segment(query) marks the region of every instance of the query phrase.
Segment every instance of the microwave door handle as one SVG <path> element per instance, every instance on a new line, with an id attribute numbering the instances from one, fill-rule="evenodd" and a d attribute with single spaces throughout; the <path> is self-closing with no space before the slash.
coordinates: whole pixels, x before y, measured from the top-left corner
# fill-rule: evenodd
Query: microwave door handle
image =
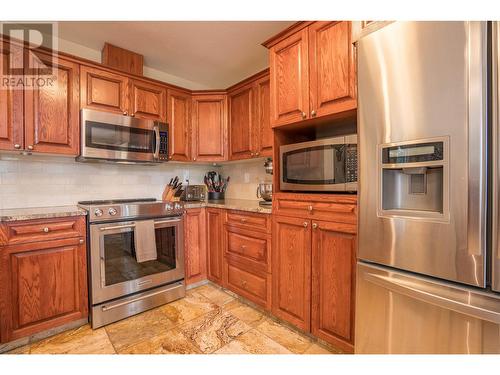
<path id="1" fill-rule="evenodd" d="M 155 149 L 153 157 L 154 157 L 154 160 L 159 160 L 160 146 L 160 132 L 159 125 L 156 123 L 155 123 L 153 128 L 155 135 Z"/>

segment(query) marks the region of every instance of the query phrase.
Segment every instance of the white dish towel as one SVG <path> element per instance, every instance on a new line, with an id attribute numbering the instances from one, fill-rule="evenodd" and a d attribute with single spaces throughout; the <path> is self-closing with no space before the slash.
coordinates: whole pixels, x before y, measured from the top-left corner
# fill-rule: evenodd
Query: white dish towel
<path id="1" fill-rule="evenodd" d="M 156 246 L 155 233 L 154 220 L 143 220 L 135 222 L 135 235 L 134 233 L 135 243 L 136 259 L 138 263 L 140 263 L 157 259 L 157 251 Z"/>

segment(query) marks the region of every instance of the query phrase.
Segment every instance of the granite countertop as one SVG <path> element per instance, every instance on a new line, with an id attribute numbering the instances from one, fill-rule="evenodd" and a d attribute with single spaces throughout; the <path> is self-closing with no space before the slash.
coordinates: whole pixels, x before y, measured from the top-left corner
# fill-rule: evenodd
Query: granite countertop
<path id="1" fill-rule="evenodd" d="M 0 222 L 4 222 L 35 219 L 40 219 L 75 216 L 84 216 L 88 213 L 86 211 L 74 205 L 68 206 L 39 207 L 31 208 L 0 209 Z"/>
<path id="2" fill-rule="evenodd" d="M 192 202 L 185 202 L 184 206 L 187 209 L 191 208 L 208 207 L 220 208 L 236 210 L 269 214 L 272 212 L 271 207 L 262 207 L 259 205 L 259 201 L 255 200 L 233 199 L 226 199 L 219 201 Z"/>

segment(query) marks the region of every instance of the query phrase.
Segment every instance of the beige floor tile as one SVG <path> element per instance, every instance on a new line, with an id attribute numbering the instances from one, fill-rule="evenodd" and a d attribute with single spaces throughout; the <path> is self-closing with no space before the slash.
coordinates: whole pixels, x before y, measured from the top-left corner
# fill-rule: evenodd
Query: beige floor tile
<path id="1" fill-rule="evenodd" d="M 115 351 L 104 329 L 102 328 L 93 331 L 88 324 L 79 328 L 65 332 L 43 340 L 39 342 L 31 344 L 30 354 L 114 354 Z"/>
<path id="2" fill-rule="evenodd" d="M 119 352 L 119 354 L 200 354 L 200 352 L 189 339 L 188 339 L 176 328 L 174 328 L 161 335 L 146 340 L 137 344 L 130 346 Z"/>
<path id="3" fill-rule="evenodd" d="M 20 347 L 19 347 L 10 351 L 4 354 L 30 354 L 30 345 L 25 345 Z"/>
<path id="4" fill-rule="evenodd" d="M 212 302 L 220 306 L 222 306 L 236 299 L 220 289 L 209 284 L 207 284 L 192 290 L 208 298 Z"/>
<path id="5" fill-rule="evenodd" d="M 132 345 L 153 337 L 161 335 L 176 325 L 172 320 L 170 320 L 168 315 L 161 311 L 161 308 L 157 308 L 109 325 L 105 327 L 105 329 L 113 345 L 117 351 L 121 351 L 125 348 Z"/>
<path id="6" fill-rule="evenodd" d="M 211 353 L 217 350 L 245 332 L 252 328 L 227 311 L 217 310 L 209 313 L 201 317 L 191 321 L 179 327 L 185 336 L 203 353 Z"/>
<path id="7" fill-rule="evenodd" d="M 235 316 L 249 325 L 255 327 L 266 320 L 266 316 L 257 310 L 247 305 L 236 300 L 234 300 L 223 306 L 224 310 L 229 311 Z"/>
<path id="8" fill-rule="evenodd" d="M 213 303 L 201 294 L 194 291 L 189 291 L 184 298 L 176 301 L 167 305 L 161 306 L 158 310 L 166 315 L 170 321 L 172 321 L 175 325 L 179 325 L 212 311 L 219 309 L 219 306 Z"/>
<path id="9" fill-rule="evenodd" d="M 266 320 L 257 326 L 256 329 L 288 349 L 294 353 L 298 354 L 302 353 L 310 347 L 312 343 L 310 339 L 297 333 L 286 327 L 270 319 L 266 319 Z"/>
<path id="10" fill-rule="evenodd" d="M 339 353 L 332 352 L 330 351 L 326 348 L 315 343 L 314 343 L 303 353 L 306 354 L 337 354 Z"/>
<path id="11" fill-rule="evenodd" d="M 217 354 L 294 354 L 284 347 L 258 331 L 254 329 L 252 329 L 233 340 L 214 353 Z"/>

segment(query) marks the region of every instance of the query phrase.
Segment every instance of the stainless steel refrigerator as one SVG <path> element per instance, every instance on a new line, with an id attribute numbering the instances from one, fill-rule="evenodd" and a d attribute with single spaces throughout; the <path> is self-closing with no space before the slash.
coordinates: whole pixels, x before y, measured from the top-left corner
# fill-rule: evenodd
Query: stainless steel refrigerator
<path id="1" fill-rule="evenodd" d="M 500 247 L 498 237 L 500 225 L 499 207 L 500 159 L 498 74 L 499 24 L 484 22 L 394 22 L 357 40 L 358 75 L 359 219 L 355 343 L 355 353 L 500 353 Z"/>

